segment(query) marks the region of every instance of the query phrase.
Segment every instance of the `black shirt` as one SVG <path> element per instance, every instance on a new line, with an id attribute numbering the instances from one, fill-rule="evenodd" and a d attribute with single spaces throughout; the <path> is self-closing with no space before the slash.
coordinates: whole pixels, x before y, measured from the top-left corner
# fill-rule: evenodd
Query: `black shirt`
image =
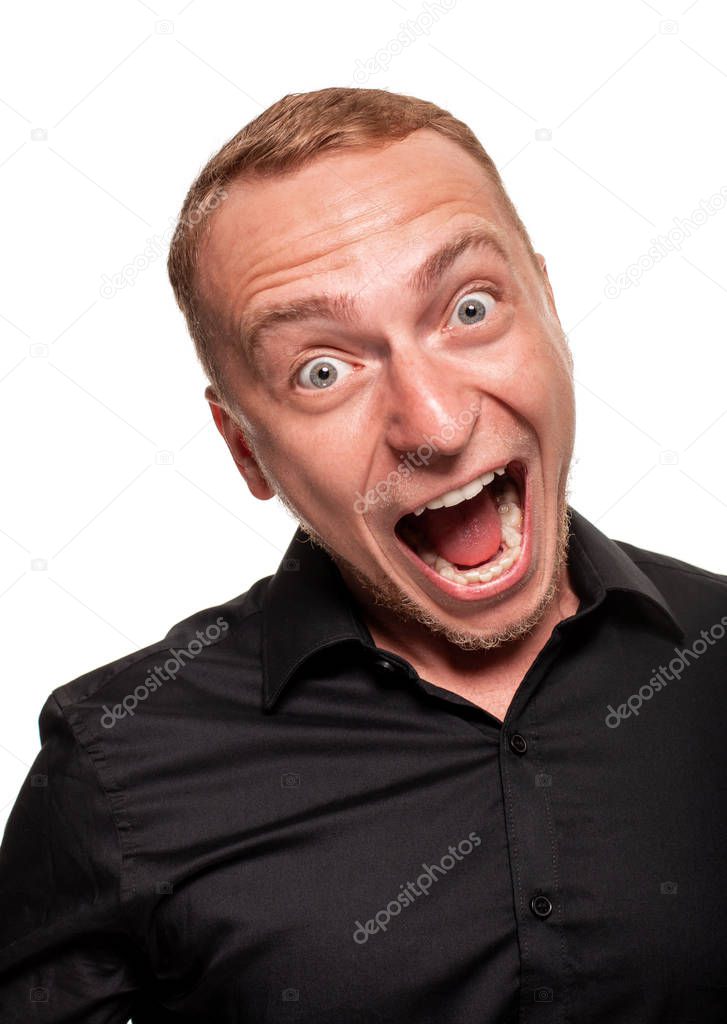
<path id="1" fill-rule="evenodd" d="M 517 1022 L 592 1024 L 723 1024 L 727 1016 L 727 577 L 608 538 L 572 508 L 568 560 L 580 610 L 557 626 L 518 688 L 503 723 L 464 698 L 421 678 L 405 659 L 376 647 L 332 559 L 298 530 L 277 572 L 227 603 L 203 610 L 173 627 L 164 639 L 53 691 L 39 716 L 42 747 L 9 818 L 1 855 L 0 1016 L 2 1024 L 183 1023 L 474 1024 Z"/>

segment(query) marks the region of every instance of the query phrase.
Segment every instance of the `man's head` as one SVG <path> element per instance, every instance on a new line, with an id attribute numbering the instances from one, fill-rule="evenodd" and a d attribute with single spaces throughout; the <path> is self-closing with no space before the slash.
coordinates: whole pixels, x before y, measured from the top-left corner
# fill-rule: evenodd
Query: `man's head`
<path id="1" fill-rule="evenodd" d="M 277 495 L 311 537 L 330 553 L 353 589 L 466 649 L 494 647 L 525 634 L 539 621 L 559 589 L 567 536 L 566 495 L 574 432 L 572 364 L 542 257 L 536 254 L 490 159 L 466 126 L 432 104 L 378 90 L 334 89 L 285 98 L 245 128 L 203 170 L 184 204 L 169 259 L 170 277 L 211 383 L 206 393 L 215 421 L 252 493 L 261 500 Z M 501 466 L 507 468 L 475 496 L 473 479 Z M 444 493 L 447 509 L 416 511 Z M 473 582 L 479 564 L 485 583 Z"/>

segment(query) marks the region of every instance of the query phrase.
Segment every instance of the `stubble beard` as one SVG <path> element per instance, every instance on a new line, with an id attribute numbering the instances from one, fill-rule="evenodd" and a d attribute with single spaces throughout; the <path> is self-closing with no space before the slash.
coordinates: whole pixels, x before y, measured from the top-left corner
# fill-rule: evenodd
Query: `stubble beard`
<path id="1" fill-rule="evenodd" d="M 566 482 L 559 497 L 556 518 L 556 550 L 547 586 L 531 610 L 506 626 L 490 632 L 473 631 L 453 626 L 441 619 L 421 605 L 383 573 L 378 579 L 374 579 L 333 549 L 299 513 L 280 489 L 276 486 L 277 497 L 312 543 L 318 546 L 327 553 L 336 565 L 345 581 L 347 576 L 353 578 L 371 602 L 403 622 L 417 623 L 432 633 L 437 634 L 464 651 L 480 651 L 501 648 L 528 635 L 546 615 L 560 595 L 562 581 L 567 563 L 570 531 L 570 519 L 568 503 L 568 488 Z"/>

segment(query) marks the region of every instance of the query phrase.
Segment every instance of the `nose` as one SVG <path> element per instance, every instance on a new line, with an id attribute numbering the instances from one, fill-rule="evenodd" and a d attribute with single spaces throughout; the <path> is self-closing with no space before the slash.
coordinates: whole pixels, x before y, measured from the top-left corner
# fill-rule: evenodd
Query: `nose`
<path id="1" fill-rule="evenodd" d="M 442 454 L 455 455 L 466 448 L 480 412 L 480 403 L 477 391 L 465 378 L 460 368 L 434 354 L 418 349 L 390 357 L 386 382 L 386 438 L 389 445 L 398 452 L 414 451 L 421 445 L 429 444 Z"/>

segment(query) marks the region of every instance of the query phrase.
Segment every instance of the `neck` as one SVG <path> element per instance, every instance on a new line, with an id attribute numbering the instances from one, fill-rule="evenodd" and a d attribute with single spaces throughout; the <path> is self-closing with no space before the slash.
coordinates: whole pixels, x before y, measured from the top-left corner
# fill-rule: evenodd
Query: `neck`
<path id="1" fill-rule="evenodd" d="M 464 649 L 421 623 L 395 613 L 378 603 L 359 587 L 354 587 L 354 595 L 363 618 L 377 646 L 398 654 L 410 662 L 422 678 L 435 683 L 456 684 L 485 693 L 516 687 L 549 638 L 556 625 L 577 612 L 579 598 L 572 584 L 568 566 L 564 562 L 559 575 L 557 588 L 538 620 L 527 633 L 488 649 Z"/>

